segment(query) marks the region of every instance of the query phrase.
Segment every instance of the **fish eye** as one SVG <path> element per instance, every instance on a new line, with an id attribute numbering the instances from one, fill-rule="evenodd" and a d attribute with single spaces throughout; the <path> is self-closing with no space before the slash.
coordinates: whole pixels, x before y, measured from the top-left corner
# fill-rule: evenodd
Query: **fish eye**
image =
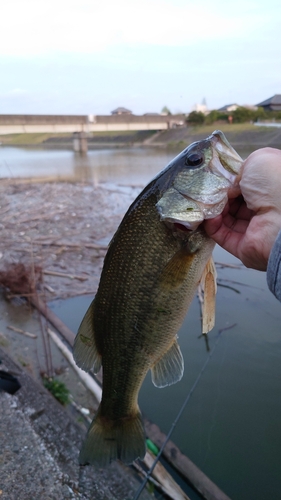
<path id="1" fill-rule="evenodd" d="M 185 164 L 191 167 L 198 167 L 203 163 L 204 157 L 201 153 L 195 152 L 197 153 L 192 153 L 188 155 L 185 161 Z"/>

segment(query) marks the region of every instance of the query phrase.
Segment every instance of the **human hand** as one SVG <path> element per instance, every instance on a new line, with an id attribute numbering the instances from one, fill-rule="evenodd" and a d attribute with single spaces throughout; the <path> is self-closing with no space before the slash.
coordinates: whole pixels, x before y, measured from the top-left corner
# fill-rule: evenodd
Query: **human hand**
<path id="1" fill-rule="evenodd" d="M 270 252 L 281 226 L 281 150 L 270 148 L 262 148 L 253 153 L 244 161 L 240 183 L 241 195 L 232 199 L 233 193 L 229 192 L 229 200 L 222 214 L 213 219 L 204 221 L 204 226 L 208 235 L 221 246 L 238 258 L 248 267 L 265 271 Z"/>

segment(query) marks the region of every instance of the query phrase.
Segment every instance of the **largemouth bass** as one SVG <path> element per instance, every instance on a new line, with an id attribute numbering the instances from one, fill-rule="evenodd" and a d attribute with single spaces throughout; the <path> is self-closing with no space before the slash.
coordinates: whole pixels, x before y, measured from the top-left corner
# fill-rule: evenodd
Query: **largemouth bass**
<path id="1" fill-rule="evenodd" d="M 90 427 L 80 453 L 80 463 L 104 466 L 117 458 L 128 464 L 138 457 L 143 458 L 145 454 L 145 437 L 141 415 L 138 405 L 138 392 L 147 373 L 151 369 L 153 383 L 160 388 L 177 382 L 182 378 L 184 367 L 183 358 L 177 340 L 177 334 L 192 300 L 205 268 L 209 263 L 215 243 L 206 234 L 201 224 L 203 220 L 221 213 L 227 200 L 227 192 L 236 182 L 242 163 L 241 159 L 220 131 L 216 131 L 205 140 L 191 144 L 148 184 L 129 208 L 111 242 L 105 258 L 98 291 L 81 324 L 74 345 L 74 360 L 85 371 L 92 369 L 96 373 L 103 367 L 103 390 L 101 403 Z"/>

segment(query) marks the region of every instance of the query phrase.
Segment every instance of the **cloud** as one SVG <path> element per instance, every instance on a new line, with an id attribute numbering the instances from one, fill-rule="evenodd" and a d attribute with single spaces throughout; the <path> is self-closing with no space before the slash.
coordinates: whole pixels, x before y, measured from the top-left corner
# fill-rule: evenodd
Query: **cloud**
<path id="1" fill-rule="evenodd" d="M 221 0 L 206 1 L 200 0 L 196 3 L 191 1 L 147 0 L 106 0 L 102 1 L 98 0 L 50 0 L 46 2 L 38 2 L 38 0 L 10 0 L 1 6 L 0 55 L 25 57 L 31 55 L 46 54 L 54 52 L 99 53 L 114 45 L 161 45 L 178 46 L 194 44 L 206 40 L 237 38 L 255 27 L 264 25 L 266 18 L 253 8 L 251 2 L 237 0 L 234 12 L 227 7 L 228 3 Z M 9 23 L 4 23 L 2 19 L 10 19 Z"/>

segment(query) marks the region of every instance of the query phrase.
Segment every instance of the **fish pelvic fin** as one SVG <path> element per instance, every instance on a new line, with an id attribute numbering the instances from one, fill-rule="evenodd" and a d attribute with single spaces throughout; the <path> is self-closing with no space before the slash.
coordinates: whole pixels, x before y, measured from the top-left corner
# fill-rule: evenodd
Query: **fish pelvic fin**
<path id="1" fill-rule="evenodd" d="M 91 464 L 100 467 L 106 467 L 113 461 L 118 459 L 126 464 L 130 464 L 138 458 L 143 459 L 146 453 L 145 436 L 141 415 L 138 408 L 136 414 L 115 420 L 110 420 L 100 415 L 99 409 L 91 424 L 81 450 L 79 457 L 79 461 L 81 465 Z"/>
<path id="2" fill-rule="evenodd" d="M 161 388 L 166 386 L 171 385 L 181 380 L 184 372 L 184 362 L 183 357 L 178 343 L 176 337 L 171 346 L 167 352 L 161 357 L 151 369 L 152 381 L 155 386 Z"/>
<path id="3" fill-rule="evenodd" d="M 200 283 L 201 291 L 203 291 L 203 302 L 201 307 L 202 319 L 202 333 L 207 334 L 214 327 L 215 323 L 215 309 L 216 303 L 217 281 L 217 274 L 215 265 L 212 256 L 208 261 L 205 267 Z"/>
<path id="4" fill-rule="evenodd" d="M 74 342 L 73 351 L 73 356 L 76 363 L 79 367 L 87 372 L 92 369 L 94 373 L 98 373 L 101 367 L 102 358 L 100 353 L 98 351 L 96 344 L 93 325 L 93 320 L 92 303 L 86 313 L 81 323 L 76 337 Z"/>

